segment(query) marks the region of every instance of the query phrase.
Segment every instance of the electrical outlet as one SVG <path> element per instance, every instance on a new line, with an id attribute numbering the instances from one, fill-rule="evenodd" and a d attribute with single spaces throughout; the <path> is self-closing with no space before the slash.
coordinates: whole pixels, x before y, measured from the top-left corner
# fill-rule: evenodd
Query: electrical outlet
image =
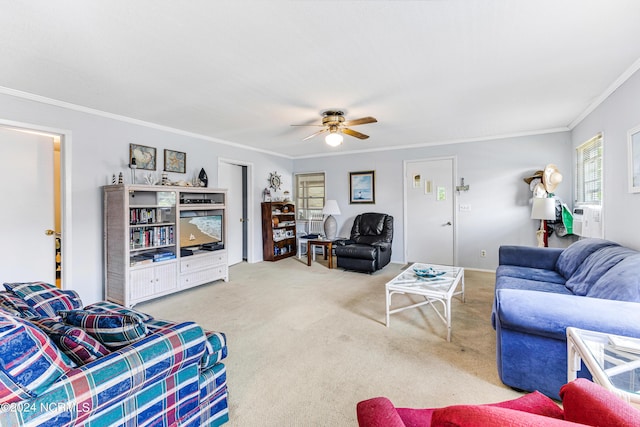
<path id="1" fill-rule="evenodd" d="M 480 253 L 481 257 L 486 257 L 486 250 L 481 250 Z"/>

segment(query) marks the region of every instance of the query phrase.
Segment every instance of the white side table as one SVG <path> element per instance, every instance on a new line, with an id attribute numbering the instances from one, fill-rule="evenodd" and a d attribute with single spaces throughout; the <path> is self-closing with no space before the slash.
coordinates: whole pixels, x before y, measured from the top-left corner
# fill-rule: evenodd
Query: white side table
<path id="1" fill-rule="evenodd" d="M 568 327 L 566 331 L 567 337 L 567 361 L 568 365 L 567 378 L 569 382 L 575 380 L 583 362 L 593 377 L 593 381 L 620 396 L 623 400 L 636 404 L 640 404 L 640 339 Z"/>

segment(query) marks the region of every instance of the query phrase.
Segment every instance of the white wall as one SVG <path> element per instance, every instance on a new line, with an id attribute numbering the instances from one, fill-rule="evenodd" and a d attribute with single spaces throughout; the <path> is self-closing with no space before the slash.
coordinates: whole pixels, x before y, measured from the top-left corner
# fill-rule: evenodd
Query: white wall
<path id="1" fill-rule="evenodd" d="M 164 148 L 187 152 L 187 175 L 175 174 L 170 179 L 191 178 L 201 167 L 206 170 L 212 187 L 217 186 L 217 166 L 219 157 L 253 163 L 254 168 L 253 195 L 253 220 L 254 246 L 251 254 L 258 260 L 262 258 L 259 202 L 270 172 L 276 171 L 282 174 L 284 182 L 283 190 L 291 190 L 292 172 L 323 171 L 327 173 L 327 198 L 337 199 L 343 214 L 337 217 L 340 235 L 348 235 L 355 214 L 366 211 L 386 212 L 395 216 L 395 236 L 393 246 L 393 261 L 403 263 L 403 161 L 454 155 L 457 159 L 457 182 L 463 176 L 471 191 L 459 194 L 457 202 L 471 205 L 471 212 L 459 212 L 457 224 L 458 264 L 466 267 L 493 270 L 497 265 L 497 251 L 501 244 L 535 245 L 536 221 L 530 220 L 530 191 L 522 179 L 549 163 L 556 163 L 566 178 L 556 194 L 571 206 L 572 139 L 568 132 L 398 150 L 292 160 L 178 133 L 4 94 L 0 94 L 0 119 L 68 130 L 73 140 L 70 164 L 73 230 L 73 240 L 65 243 L 73 246 L 71 279 L 65 286 L 78 291 L 87 304 L 103 298 L 102 250 L 102 212 L 100 187 L 109 182 L 111 175 L 123 171 L 127 179 L 129 174 L 127 167 L 129 142 L 158 148 L 158 160 L 162 163 Z M 376 170 L 376 205 L 348 205 L 349 171 Z M 630 117 L 618 132 L 621 146 L 615 150 L 617 160 L 626 159 L 626 130 L 639 122 Z M 638 203 L 640 196 L 626 195 L 626 175 L 617 194 L 624 194 L 626 201 Z M 639 110 L 630 97 L 623 102 L 625 111 Z M 551 239 L 551 246 L 567 246 L 571 239 Z M 620 224 L 616 240 L 625 241 L 624 226 Z M 615 113 L 618 103 L 609 106 L 611 120 L 618 118 Z M 606 190 L 615 183 L 607 174 Z M 636 78 L 633 93 L 640 93 L 639 83 Z M 616 169 L 611 159 L 606 162 L 607 169 Z M 480 257 L 480 249 L 488 250 L 485 258 Z"/>
<path id="2" fill-rule="evenodd" d="M 603 210 L 604 234 L 605 238 L 636 249 L 640 249 L 640 224 L 637 218 L 640 211 L 640 193 L 628 193 L 628 171 L 627 132 L 640 124 L 640 73 L 636 72 L 633 76 L 624 83 L 578 125 L 573 129 L 572 136 L 573 147 L 577 147 L 598 133 L 603 132 Z"/>
<path id="3" fill-rule="evenodd" d="M 167 131 L 12 96 L 0 94 L 0 120 L 26 123 L 43 127 L 68 130 L 72 136 L 71 164 L 67 171 L 71 173 L 72 221 L 72 241 L 62 243 L 72 247 L 70 280 L 64 283 L 65 287 L 79 292 L 84 302 L 89 303 L 103 299 L 103 282 L 102 201 L 100 187 L 110 182 L 112 174 L 122 171 L 127 183 L 130 175 L 127 168 L 130 142 L 157 148 L 158 159 L 157 174 L 163 169 L 163 150 L 167 148 L 187 153 L 187 174 L 171 174 L 170 180 L 191 179 L 194 173 L 204 168 L 209 178 L 209 187 L 216 187 L 218 156 L 252 163 L 254 168 L 253 192 L 255 201 L 260 201 L 262 192 L 266 185 L 269 172 L 277 171 L 283 175 L 285 188 L 291 190 L 292 160 Z M 260 219 L 260 204 L 256 203 L 252 211 L 254 219 L 252 223 L 255 245 L 252 249 L 256 260 L 262 259 Z"/>
<path id="4" fill-rule="evenodd" d="M 458 264 L 465 267 L 492 270 L 498 266 L 498 246 L 505 244 L 536 245 L 535 231 L 540 223 L 530 219 L 531 207 L 530 203 L 531 193 L 523 178 L 551 163 L 556 164 L 564 176 L 564 182 L 556 189 L 556 195 L 571 207 L 571 175 L 572 169 L 570 132 L 558 133 L 408 149 L 294 160 L 295 173 L 325 171 L 327 198 L 337 200 L 342 214 L 336 217 L 340 236 L 348 236 L 355 216 L 363 212 L 384 212 L 394 216 L 394 235 L 392 261 L 404 263 L 403 194 L 403 161 L 455 155 L 457 159 L 457 171 L 456 184 L 462 176 L 471 189 L 467 192 L 462 192 L 457 198 L 457 204 L 463 203 L 471 206 L 471 212 L 458 212 L 457 230 Z M 376 205 L 349 205 L 349 171 L 376 170 Z M 572 242 L 571 238 L 558 239 L 552 236 L 550 246 L 566 246 Z M 483 258 L 479 252 L 483 249 L 487 251 L 487 256 Z"/>

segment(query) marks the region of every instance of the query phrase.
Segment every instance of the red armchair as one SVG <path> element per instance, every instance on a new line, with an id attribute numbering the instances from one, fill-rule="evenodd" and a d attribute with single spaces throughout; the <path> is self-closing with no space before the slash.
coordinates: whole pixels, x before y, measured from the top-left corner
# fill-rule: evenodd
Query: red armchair
<path id="1" fill-rule="evenodd" d="M 458 405 L 441 408 L 424 409 L 396 408 L 386 397 L 378 397 L 363 401 L 356 404 L 359 427 L 451 426 L 482 426 L 515 425 L 522 427 L 587 425 L 596 426 L 640 426 L 640 411 L 602 387 L 585 379 L 578 379 L 561 387 L 560 393 L 564 410 L 549 398 L 538 392 L 531 393 L 510 401 L 484 405 Z"/>

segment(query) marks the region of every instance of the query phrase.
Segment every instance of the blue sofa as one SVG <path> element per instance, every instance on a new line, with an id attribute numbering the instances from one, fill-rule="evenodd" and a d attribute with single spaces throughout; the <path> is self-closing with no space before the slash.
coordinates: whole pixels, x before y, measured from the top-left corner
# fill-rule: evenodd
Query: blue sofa
<path id="1" fill-rule="evenodd" d="M 226 369 L 222 361 L 228 354 L 225 333 L 206 331 L 193 322 L 177 323 L 155 319 L 146 314 L 105 301 L 83 306 L 77 294 L 42 282 L 5 284 L 6 291 L 0 292 L 0 426 L 91 427 L 129 425 L 168 426 L 218 426 L 228 421 Z"/>
<path id="2" fill-rule="evenodd" d="M 567 380 L 566 328 L 570 326 L 584 329 L 640 338 L 640 253 L 610 241 L 599 239 L 582 239 L 565 249 L 516 246 L 502 246 L 499 251 L 499 266 L 496 272 L 495 294 L 492 317 L 492 323 L 496 333 L 497 369 L 503 384 L 521 390 L 532 391 L 537 390 L 558 400 L 560 388 Z M 591 377 L 584 368 L 578 376 Z"/>

